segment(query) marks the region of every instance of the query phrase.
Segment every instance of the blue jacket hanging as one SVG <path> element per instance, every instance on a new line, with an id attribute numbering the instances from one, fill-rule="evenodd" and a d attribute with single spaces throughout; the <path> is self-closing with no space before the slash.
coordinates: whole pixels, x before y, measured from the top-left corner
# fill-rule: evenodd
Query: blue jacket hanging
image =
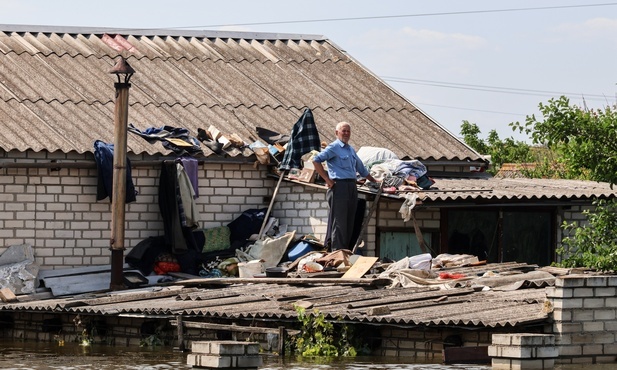
<path id="1" fill-rule="evenodd" d="M 113 161 L 114 145 L 106 143 L 97 139 L 94 143 L 94 154 L 98 172 L 97 179 L 97 193 L 96 200 L 99 201 L 109 197 L 111 203 L 112 198 L 113 181 Z M 132 180 L 130 160 L 127 157 L 126 162 L 127 169 L 126 174 L 126 197 L 125 202 L 128 203 L 136 201 L 136 191 Z"/>

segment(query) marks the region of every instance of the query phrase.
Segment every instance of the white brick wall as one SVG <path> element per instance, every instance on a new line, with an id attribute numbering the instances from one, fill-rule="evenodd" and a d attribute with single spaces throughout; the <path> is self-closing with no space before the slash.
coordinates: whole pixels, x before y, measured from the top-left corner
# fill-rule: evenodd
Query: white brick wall
<path id="1" fill-rule="evenodd" d="M 556 223 L 558 225 L 557 230 L 557 234 L 556 236 L 558 241 L 562 240 L 565 237 L 570 236 L 569 234 L 565 233 L 561 226 L 564 221 L 569 224 L 575 222 L 582 226 L 587 224 L 586 217 L 583 213 L 584 210 L 593 209 L 593 206 L 590 205 L 586 206 L 578 205 L 574 205 L 564 210 L 560 208 L 560 212 L 558 212 Z M 556 262 L 560 262 L 562 259 L 560 255 L 556 255 Z M 558 243 L 557 248 L 561 245 Z"/>
<path id="2" fill-rule="evenodd" d="M 33 245 L 37 261 L 45 269 L 106 264 L 110 263 L 109 241 L 110 233 L 111 205 L 109 199 L 96 202 L 97 171 L 93 168 L 82 169 L 66 168 L 55 171 L 38 168 L 2 168 L 0 172 L 0 254 L 10 245 L 28 243 Z M 246 209 L 267 207 L 264 197 L 272 193 L 275 181 L 265 176 L 265 167 L 253 168 L 252 164 L 204 164 L 199 166 L 199 189 L 198 208 L 202 216 L 201 227 L 207 228 L 225 225 L 237 217 Z M 161 235 L 163 227 L 158 205 L 159 167 L 139 167 L 136 163 L 144 158 L 131 158 L 134 166 L 132 170 L 133 181 L 138 191 L 137 201 L 127 205 L 126 212 L 125 247 L 130 248 L 148 236 Z M 64 154 L 16 153 L 4 156 L 3 160 L 10 158 L 27 158 L 27 162 L 32 162 L 36 159 L 47 163 L 51 159 L 94 163 L 91 155 Z"/>
<path id="3" fill-rule="evenodd" d="M 560 349 L 560 363 L 584 363 L 615 362 L 617 359 L 615 350 L 617 345 L 617 300 L 615 296 L 617 289 L 617 276 L 596 276 L 570 275 L 556 280 L 555 287 L 547 289 L 547 297 L 553 305 L 553 319 L 552 330 L 556 337 L 556 343 Z"/>
<path id="4" fill-rule="evenodd" d="M 282 182 L 272 215 L 286 221 L 291 229 L 295 229 L 299 233 L 311 233 L 321 240 L 325 238 L 327 225 L 328 209 L 325 190 L 316 188 Z M 367 230 L 367 238 L 364 251 L 366 255 L 376 255 L 376 241 L 377 227 L 396 227 L 405 228 L 413 232 L 413 225 L 411 221 L 404 223 L 399 211 L 402 201 L 386 201 L 382 200 L 369 223 Z M 439 210 L 418 210 L 416 216 L 421 229 L 439 229 Z M 367 214 L 372 201 L 367 201 Z M 379 225 L 375 224 L 377 215 L 379 219 Z"/>
<path id="5" fill-rule="evenodd" d="M 97 170 L 92 168 L 64 168 L 57 170 L 42 168 L 0 168 L 0 254 L 10 245 L 29 243 L 34 247 L 37 261 L 45 269 L 106 264 L 110 263 L 109 241 L 110 233 L 111 205 L 109 199 L 96 202 Z M 226 225 L 247 209 L 267 207 L 277 180 L 266 176 L 265 167 L 254 168 L 251 164 L 230 164 L 204 164 L 199 166 L 199 197 L 196 201 L 201 217 L 201 228 L 210 228 Z M 133 163 L 132 178 L 138 192 L 137 201 L 126 205 L 125 247 L 130 248 L 149 236 L 161 235 L 163 227 L 158 205 L 158 188 L 160 169 L 156 166 L 140 167 L 138 162 L 149 158 L 130 156 Z M 321 240 L 325 238 L 328 213 L 325 190 L 283 182 L 271 214 L 300 234 L 312 234 Z M 375 255 L 376 215 L 380 217 L 380 227 L 413 227 L 410 223 L 404 224 L 398 212 L 401 202 L 381 202 L 368 227 L 365 253 Z M 52 159 L 69 162 L 75 161 L 94 164 L 92 155 L 54 153 L 12 152 L 0 154 L 3 160 L 20 158 L 20 162 L 48 162 Z M 439 212 L 420 211 L 417 215 L 421 227 L 437 228 L 439 224 Z"/>

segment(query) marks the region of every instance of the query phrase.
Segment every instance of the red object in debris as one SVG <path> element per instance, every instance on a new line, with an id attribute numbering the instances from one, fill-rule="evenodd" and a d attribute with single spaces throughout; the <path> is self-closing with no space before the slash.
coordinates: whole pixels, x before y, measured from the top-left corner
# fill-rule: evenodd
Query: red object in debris
<path id="1" fill-rule="evenodd" d="M 178 263 L 172 262 L 158 261 L 157 263 L 156 261 L 154 268 L 153 267 L 154 272 L 158 275 L 164 275 L 169 272 L 179 272 L 181 271 L 181 267 Z"/>
<path id="2" fill-rule="evenodd" d="M 460 273 L 452 273 L 442 272 L 444 273 L 440 273 L 439 276 L 442 279 L 459 279 L 464 277 L 467 275 Z"/>
<path id="3" fill-rule="evenodd" d="M 397 188 L 395 187 L 384 187 L 382 191 L 383 191 L 383 193 L 391 194 L 395 194 L 397 192 Z"/>

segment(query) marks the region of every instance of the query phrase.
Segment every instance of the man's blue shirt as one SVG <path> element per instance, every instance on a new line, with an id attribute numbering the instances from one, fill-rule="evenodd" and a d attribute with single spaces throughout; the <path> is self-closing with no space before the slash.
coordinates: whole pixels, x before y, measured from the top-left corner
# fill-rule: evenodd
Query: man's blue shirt
<path id="1" fill-rule="evenodd" d="M 326 147 L 323 151 L 313 157 L 313 161 L 320 163 L 327 162 L 328 175 L 332 180 L 341 179 L 356 179 L 356 173 L 359 173 L 362 177 L 366 177 L 369 173 L 351 145 L 343 143 L 341 140 L 337 139 Z"/>

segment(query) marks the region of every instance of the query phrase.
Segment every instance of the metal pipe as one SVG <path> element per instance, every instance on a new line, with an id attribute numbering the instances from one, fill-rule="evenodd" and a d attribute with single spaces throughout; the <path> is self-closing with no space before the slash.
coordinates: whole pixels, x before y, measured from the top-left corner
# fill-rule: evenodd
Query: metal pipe
<path id="1" fill-rule="evenodd" d="M 111 234 L 110 239 L 111 261 L 111 275 L 110 290 L 117 290 L 125 288 L 123 281 L 123 261 L 125 246 L 125 220 L 126 188 L 127 158 L 126 160 L 127 143 L 128 103 L 130 84 L 125 82 L 119 82 L 114 84 L 116 91 L 116 98 L 114 120 L 114 141 L 112 197 Z"/>

